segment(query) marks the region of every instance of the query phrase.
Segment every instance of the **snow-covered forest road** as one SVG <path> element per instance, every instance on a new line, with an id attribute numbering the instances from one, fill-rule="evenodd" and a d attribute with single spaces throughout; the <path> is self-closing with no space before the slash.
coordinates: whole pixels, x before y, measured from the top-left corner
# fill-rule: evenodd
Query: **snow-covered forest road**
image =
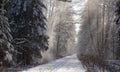
<path id="1" fill-rule="evenodd" d="M 50 63 L 38 66 L 34 68 L 29 69 L 22 72 L 85 72 L 85 70 L 82 66 L 82 65 L 79 60 L 78 60 L 76 55 L 71 55 L 73 56 L 68 56 L 64 58 L 54 61 Z"/>
<path id="2" fill-rule="evenodd" d="M 82 66 L 82 65 L 78 59 L 77 58 L 76 53 L 75 55 L 69 56 L 66 57 L 52 62 L 47 64 L 42 65 L 26 70 L 22 71 L 24 72 L 85 72 L 86 71 Z M 79 27 L 81 23 L 81 19 L 80 21 L 81 17 L 81 13 L 82 13 L 85 6 L 87 0 L 71 0 L 73 1 L 69 4 L 71 5 L 72 16 L 74 20 L 73 19 L 73 23 L 75 23 L 76 32 L 78 33 L 79 31 Z"/>
<path id="3" fill-rule="evenodd" d="M 18 72 L 16 71 L 25 72 L 120 72 L 120 0 L 0 0 L 0 72 Z"/>

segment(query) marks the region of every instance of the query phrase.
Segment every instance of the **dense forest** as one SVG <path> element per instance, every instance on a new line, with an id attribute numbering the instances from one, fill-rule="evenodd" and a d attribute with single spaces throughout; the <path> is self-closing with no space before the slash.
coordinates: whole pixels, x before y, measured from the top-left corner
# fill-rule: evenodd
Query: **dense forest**
<path id="1" fill-rule="evenodd" d="M 120 52 L 119 46 L 120 48 L 119 39 L 119 7 L 120 1 L 108 0 L 88 0 L 88 1 L 84 10 L 83 19 L 81 26 L 81 30 L 79 32 L 78 38 L 79 37 L 77 48 L 78 46 L 78 55 L 79 59 L 83 62 L 83 64 L 87 66 L 88 71 L 90 71 L 89 66 L 92 67 L 93 71 L 94 72 L 95 71 L 94 66 L 99 66 L 99 68 L 103 70 L 103 69 L 107 70 L 106 69 L 111 72 L 119 72 L 120 65 L 119 64 L 120 54 L 119 56 Z"/>
<path id="2" fill-rule="evenodd" d="M 18 65 L 33 64 L 34 60 L 34 59 L 43 57 L 41 55 L 41 51 L 47 50 L 48 48 L 48 43 L 47 39 L 48 39 L 47 35 L 45 34 L 46 26 L 46 19 L 44 15 L 43 16 L 42 8 L 46 9 L 45 5 L 41 2 L 43 1 L 35 0 L 37 1 L 31 0 L 32 1 L 28 0 L 24 1 L 20 0 L 2 0 L 0 5 L 1 9 L 0 14 L 1 14 L 0 19 L 1 17 L 1 30 L 0 28 L 1 33 L 0 38 L 1 38 L 0 47 L 1 51 L 0 53 L 1 57 L 0 59 L 1 65 L 9 66 L 14 65 Z M 36 58 L 33 58 L 34 57 Z"/>
<path id="3" fill-rule="evenodd" d="M 19 67 L 31 65 L 35 65 L 48 62 L 49 61 L 66 56 L 71 54 L 70 50 L 68 49 L 70 46 L 73 47 L 74 45 L 74 33 L 71 32 L 74 31 L 74 25 L 69 23 L 70 22 L 66 22 L 66 20 L 69 15 L 67 15 L 66 14 L 69 12 L 67 4 L 63 10 L 60 8 L 54 8 L 57 7 L 61 7 L 61 3 L 62 5 L 62 6 L 66 4 L 64 2 L 60 2 L 55 0 L 51 1 L 37 0 L 24 0 L 26 1 L 20 0 L 1 0 L 0 3 L 0 66 L 11 67 Z M 55 12 L 59 11 L 59 10 L 61 11 L 55 14 Z M 65 14 L 63 15 L 61 14 L 65 12 Z M 62 17 L 66 15 L 66 18 Z M 70 20 L 71 19 L 71 15 L 69 19 Z M 61 17 L 58 17 L 59 14 Z M 55 19 L 53 18 L 56 17 Z M 63 21 L 64 19 L 64 23 Z"/>
<path id="4" fill-rule="evenodd" d="M 109 72 L 119 72 L 120 70 L 120 0 L 84 0 L 87 2 L 86 3 L 83 9 L 83 11 L 78 11 L 78 12 L 77 16 L 81 17 L 76 20 L 74 16 L 77 12 L 73 8 L 75 4 L 72 5 L 72 0 L 0 0 L 0 71 L 1 71 L 8 68 L 25 69 L 29 67 L 32 67 L 43 64 L 68 56 L 75 54 L 77 54 L 78 58 L 83 65 L 87 70 L 87 72 L 97 72 L 99 72 L 95 70 L 97 65 L 101 71 L 102 72 L 106 70 Z M 91 66 L 92 67 L 92 71 L 90 70 Z M 76 28 L 80 28 L 77 30 L 76 32 Z"/>

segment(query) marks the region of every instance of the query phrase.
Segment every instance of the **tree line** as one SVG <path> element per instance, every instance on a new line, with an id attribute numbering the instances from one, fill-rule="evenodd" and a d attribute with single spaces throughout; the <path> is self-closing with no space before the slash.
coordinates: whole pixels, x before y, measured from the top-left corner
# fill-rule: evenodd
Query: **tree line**
<path id="1" fill-rule="evenodd" d="M 119 46 L 120 48 L 119 39 L 119 25 L 115 25 L 118 24 L 119 24 L 119 0 L 118 1 L 110 0 L 90 0 L 92 1 L 88 1 L 83 15 L 83 21 L 81 27 L 80 26 L 81 30 L 79 33 L 79 37 L 78 48 L 79 49 L 78 54 L 79 59 L 87 66 L 88 71 L 90 70 L 89 67 L 93 67 L 93 70 L 95 70 L 95 67 L 93 66 L 99 66 L 99 68 L 103 70 L 103 69 L 106 70 L 106 69 L 110 71 L 111 72 L 115 71 L 117 72 L 115 65 L 118 64 L 119 69 L 120 67 L 118 62 L 117 62 L 120 58 L 119 53 L 120 55 Z M 110 64 L 113 64 L 113 67 L 111 67 L 112 65 Z M 105 64 L 102 64 L 103 63 Z"/>
<path id="2" fill-rule="evenodd" d="M 42 0 L 0 0 L 0 65 L 3 66 L 15 66 L 30 65 L 38 62 L 35 61 L 35 60 L 42 57 L 41 52 L 47 50 L 48 48 L 48 36 L 46 34 L 46 28 L 47 30 L 46 23 L 46 18 L 43 13 L 43 9 L 46 9 L 46 6 L 44 5 Z"/>
<path id="3" fill-rule="evenodd" d="M 72 21 L 72 16 L 70 12 L 70 5 L 65 3 L 63 2 L 65 1 L 53 0 L 48 0 L 50 1 L 44 0 L 1 0 L 0 3 L 0 66 L 4 66 L 11 67 L 11 66 L 18 67 L 22 66 L 21 67 L 29 65 L 35 65 L 48 62 L 52 60 L 53 60 L 64 57 L 65 56 L 73 54 L 74 48 L 74 43 L 75 33 L 74 26 L 71 21 Z"/>
<path id="4" fill-rule="evenodd" d="M 70 55 L 74 53 L 75 37 L 75 28 L 73 23 L 72 22 L 72 15 L 70 7 L 71 9 L 71 5 L 68 3 L 63 1 L 55 0 L 50 0 L 49 2 L 48 0 L 47 7 L 48 8 L 47 12 L 46 17 L 47 15 L 48 25 L 47 34 L 49 37 L 49 49 L 44 53 L 43 54 L 43 58 L 40 60 L 44 63 L 60 58 Z"/>

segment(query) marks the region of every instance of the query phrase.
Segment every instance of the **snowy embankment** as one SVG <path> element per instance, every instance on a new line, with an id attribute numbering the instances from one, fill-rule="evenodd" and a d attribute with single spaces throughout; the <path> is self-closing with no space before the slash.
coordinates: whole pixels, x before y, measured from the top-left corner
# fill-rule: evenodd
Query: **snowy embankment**
<path id="1" fill-rule="evenodd" d="M 38 66 L 34 68 L 29 69 L 22 72 L 85 72 L 86 71 L 82 66 L 82 65 L 79 60 L 78 60 L 76 55 L 71 55 L 73 56 L 68 56 L 64 58 L 54 61 L 50 63 Z"/>

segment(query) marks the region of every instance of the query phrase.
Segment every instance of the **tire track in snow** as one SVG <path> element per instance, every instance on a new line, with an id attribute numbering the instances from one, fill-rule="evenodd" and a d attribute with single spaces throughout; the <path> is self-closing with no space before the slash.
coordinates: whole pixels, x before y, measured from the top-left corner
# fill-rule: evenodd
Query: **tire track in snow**
<path id="1" fill-rule="evenodd" d="M 78 59 L 77 59 L 76 55 L 71 55 L 73 56 L 68 56 L 64 58 L 54 61 L 50 63 L 38 66 L 34 68 L 29 69 L 22 72 L 85 72 L 85 70 L 82 66 L 82 65 Z"/>

